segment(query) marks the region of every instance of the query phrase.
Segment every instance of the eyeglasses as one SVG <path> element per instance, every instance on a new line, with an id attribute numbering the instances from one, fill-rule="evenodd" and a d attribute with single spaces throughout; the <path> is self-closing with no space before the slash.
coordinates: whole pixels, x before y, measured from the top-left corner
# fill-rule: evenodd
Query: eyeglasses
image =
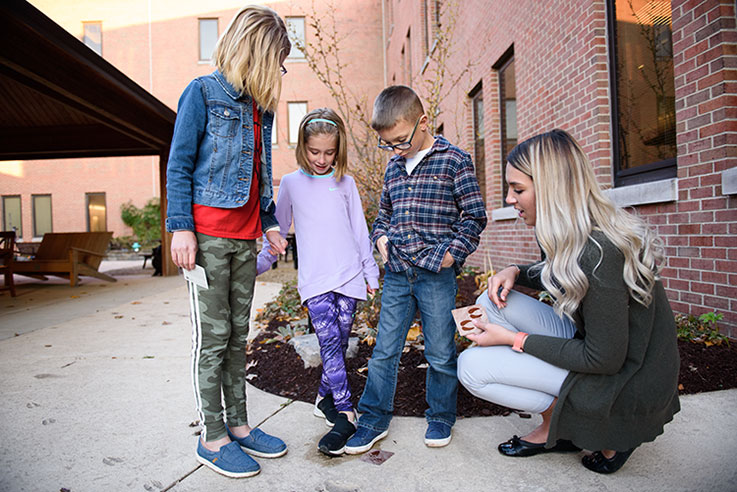
<path id="1" fill-rule="evenodd" d="M 395 149 L 402 150 L 406 150 L 410 148 L 412 144 L 412 141 L 420 120 L 422 117 L 421 115 L 417 120 L 415 124 L 412 132 L 408 140 L 404 142 L 392 145 L 393 144 L 382 144 L 381 136 L 379 137 L 377 147 L 383 150 L 390 151 L 394 151 Z"/>
<path id="2" fill-rule="evenodd" d="M 287 74 L 287 70 L 283 65 L 280 67 L 281 75 L 283 76 Z"/>

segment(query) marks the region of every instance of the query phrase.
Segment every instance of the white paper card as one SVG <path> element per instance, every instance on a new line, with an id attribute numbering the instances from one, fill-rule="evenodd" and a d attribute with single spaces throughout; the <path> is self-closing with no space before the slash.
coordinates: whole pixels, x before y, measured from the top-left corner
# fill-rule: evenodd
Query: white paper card
<path id="1" fill-rule="evenodd" d="M 184 278 L 189 282 L 191 282 L 200 287 L 208 290 L 208 284 L 206 274 L 204 268 L 199 265 L 195 265 L 195 269 L 189 270 L 183 269 Z"/>

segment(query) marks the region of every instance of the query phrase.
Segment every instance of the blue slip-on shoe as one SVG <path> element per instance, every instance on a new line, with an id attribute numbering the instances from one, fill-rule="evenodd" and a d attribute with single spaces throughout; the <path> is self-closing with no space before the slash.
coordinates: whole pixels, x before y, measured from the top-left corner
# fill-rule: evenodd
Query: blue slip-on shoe
<path id="1" fill-rule="evenodd" d="M 429 447 L 443 447 L 449 444 L 451 440 L 451 426 L 441 422 L 435 421 L 430 421 L 428 425 L 424 440 L 425 445 Z"/>
<path id="2" fill-rule="evenodd" d="M 354 455 L 363 453 L 369 450 L 374 444 L 388 435 L 388 430 L 381 431 L 377 431 L 364 427 L 359 426 L 353 436 L 346 442 L 345 453 Z"/>
<path id="3" fill-rule="evenodd" d="M 198 445 L 196 454 L 197 461 L 219 473 L 225 476 L 233 478 L 244 478 L 254 476 L 260 472 L 260 465 L 243 451 L 235 441 L 221 447 L 219 451 L 215 452 L 209 450 L 203 446 L 202 442 L 198 438 Z"/>
<path id="4" fill-rule="evenodd" d="M 269 435 L 257 428 L 253 428 L 247 437 L 239 438 L 232 434 L 229 428 L 225 427 L 231 440 L 238 443 L 245 452 L 254 456 L 265 458 L 276 458 L 284 455 L 287 451 L 287 446 L 282 440 L 276 437 Z"/>

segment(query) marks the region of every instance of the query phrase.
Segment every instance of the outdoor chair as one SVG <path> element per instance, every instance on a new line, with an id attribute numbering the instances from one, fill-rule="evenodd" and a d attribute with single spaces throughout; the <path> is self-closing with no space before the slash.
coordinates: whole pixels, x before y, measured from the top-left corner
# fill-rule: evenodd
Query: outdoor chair
<path id="1" fill-rule="evenodd" d="M 115 278 L 98 271 L 100 265 L 112 237 L 112 232 L 76 232 L 72 233 L 46 233 L 43 238 L 36 254 L 32 260 L 14 262 L 14 273 L 46 280 L 45 275 L 52 275 L 69 279 L 72 287 L 76 286 L 80 275 L 91 276 L 112 282 L 116 282 Z"/>
<path id="2" fill-rule="evenodd" d="M 13 274 L 15 247 L 15 231 L 2 231 L 0 234 L 0 271 L 4 276 L 4 285 L 0 289 L 1 290 L 9 290 L 12 297 L 16 297 L 16 293 Z"/>

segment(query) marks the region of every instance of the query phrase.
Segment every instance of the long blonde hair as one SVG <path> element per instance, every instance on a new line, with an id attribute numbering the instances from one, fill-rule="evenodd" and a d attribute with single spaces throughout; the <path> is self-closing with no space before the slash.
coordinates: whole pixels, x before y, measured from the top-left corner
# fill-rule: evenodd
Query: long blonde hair
<path id="1" fill-rule="evenodd" d="M 333 110 L 329 108 L 318 108 L 305 115 L 299 126 L 298 141 L 296 149 L 296 157 L 300 168 L 309 174 L 313 172 L 309 164 L 306 153 L 306 145 L 308 140 L 311 136 L 324 134 L 336 136 L 337 144 L 337 150 L 333 164 L 335 172 L 334 176 L 336 181 L 340 181 L 347 170 L 347 140 L 345 126 L 339 115 Z"/>
<path id="2" fill-rule="evenodd" d="M 256 5 L 249 5 L 242 8 L 234 17 L 217 42 L 213 56 L 215 65 L 225 78 L 239 93 L 250 95 L 261 108 L 272 112 L 276 109 L 281 89 L 281 59 L 289 53 L 291 46 L 285 24 L 275 11 L 267 7 Z"/>
<path id="3" fill-rule="evenodd" d="M 549 132 L 534 136 L 516 146 L 507 157 L 507 163 L 531 178 L 534 184 L 536 215 L 535 234 L 545 256 L 540 269 L 542 283 L 554 298 L 556 314 L 572 317 L 588 289 L 589 283 L 578 262 L 593 230 L 600 230 L 624 255 L 623 278 L 632 297 L 642 305 L 648 306 L 652 300 L 652 289 L 658 277 L 659 265 L 663 258 L 662 243 L 641 219 L 621 209 L 604 195 L 596 180 L 592 167 L 579 144 L 566 131 L 555 129 Z"/>

